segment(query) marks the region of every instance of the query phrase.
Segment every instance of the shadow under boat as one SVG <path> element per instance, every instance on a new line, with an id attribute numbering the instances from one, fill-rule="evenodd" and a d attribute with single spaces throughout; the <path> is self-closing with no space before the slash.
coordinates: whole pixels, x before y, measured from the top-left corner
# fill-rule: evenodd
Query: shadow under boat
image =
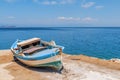
<path id="1" fill-rule="evenodd" d="M 34 71 L 41 72 L 55 72 L 61 74 L 61 73 L 64 68 L 62 65 L 62 68 L 59 70 L 57 70 L 51 67 L 32 67 L 22 63 L 23 62 L 20 62 L 15 56 L 13 62 L 15 62 L 19 65 L 23 67 Z"/>

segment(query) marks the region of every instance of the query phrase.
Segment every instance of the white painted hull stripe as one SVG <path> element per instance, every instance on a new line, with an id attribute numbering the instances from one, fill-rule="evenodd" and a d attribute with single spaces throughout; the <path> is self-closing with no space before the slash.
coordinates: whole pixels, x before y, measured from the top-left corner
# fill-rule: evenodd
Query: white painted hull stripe
<path id="1" fill-rule="evenodd" d="M 53 56 L 53 57 L 41 60 L 25 60 L 18 58 L 18 60 L 19 60 L 23 63 L 30 66 L 34 66 L 47 63 L 58 61 L 60 61 L 62 56 L 60 55 L 56 55 L 58 56 Z"/>

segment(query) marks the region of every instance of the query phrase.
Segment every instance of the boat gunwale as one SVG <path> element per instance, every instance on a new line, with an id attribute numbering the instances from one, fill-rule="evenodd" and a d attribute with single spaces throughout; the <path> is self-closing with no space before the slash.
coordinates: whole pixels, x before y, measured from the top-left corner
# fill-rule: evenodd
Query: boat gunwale
<path id="1" fill-rule="evenodd" d="M 36 57 L 32 58 L 32 55 L 27 56 L 23 56 L 19 55 L 16 51 L 15 53 L 15 49 L 14 51 L 13 48 L 16 44 L 17 46 L 17 42 L 20 40 L 18 40 L 14 42 L 11 48 L 11 51 L 15 54 L 13 55 L 24 60 L 40 60 L 48 58 L 52 57 L 53 56 L 59 55 L 59 49 L 60 48 L 56 48 L 56 51 L 58 49 L 58 51 L 51 53 L 48 57 L 42 58 L 40 59 L 40 55 L 39 57 Z M 64 47 L 62 46 L 56 45 L 62 48 L 63 51 Z M 22 41 L 22 40 L 21 39 L 21 41 Z M 51 55 L 51 56 L 50 57 L 50 55 Z M 42 56 L 41 55 L 41 57 L 42 57 Z"/>

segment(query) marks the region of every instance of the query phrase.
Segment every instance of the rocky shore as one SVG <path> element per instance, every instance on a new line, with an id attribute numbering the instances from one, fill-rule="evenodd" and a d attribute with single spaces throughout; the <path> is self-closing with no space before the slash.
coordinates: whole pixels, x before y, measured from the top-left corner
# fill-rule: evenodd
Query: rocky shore
<path id="1" fill-rule="evenodd" d="M 82 55 L 71 55 L 63 54 L 63 63 L 64 67 L 62 71 L 60 72 L 58 72 L 50 68 L 34 68 L 24 65 L 18 61 L 15 62 L 13 58 L 13 56 L 10 50 L 0 50 L 0 80 L 120 80 L 120 62 L 113 59 L 114 60 L 104 60 L 96 58 L 86 56 Z"/>

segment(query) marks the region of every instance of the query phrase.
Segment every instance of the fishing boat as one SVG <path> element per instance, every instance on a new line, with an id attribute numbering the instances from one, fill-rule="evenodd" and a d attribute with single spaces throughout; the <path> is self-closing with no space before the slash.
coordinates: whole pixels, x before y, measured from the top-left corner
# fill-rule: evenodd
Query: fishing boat
<path id="1" fill-rule="evenodd" d="M 62 60 L 62 52 L 64 48 L 63 46 L 57 45 L 56 44 L 54 41 L 49 41 L 51 42 L 44 41 L 39 38 L 31 38 L 33 39 L 23 40 L 16 40 L 11 47 L 11 51 L 13 52 L 14 57 L 18 59 L 18 60 L 24 64 L 29 65 L 27 66 L 38 67 L 51 67 L 56 69 L 59 70 L 63 67 Z"/>

